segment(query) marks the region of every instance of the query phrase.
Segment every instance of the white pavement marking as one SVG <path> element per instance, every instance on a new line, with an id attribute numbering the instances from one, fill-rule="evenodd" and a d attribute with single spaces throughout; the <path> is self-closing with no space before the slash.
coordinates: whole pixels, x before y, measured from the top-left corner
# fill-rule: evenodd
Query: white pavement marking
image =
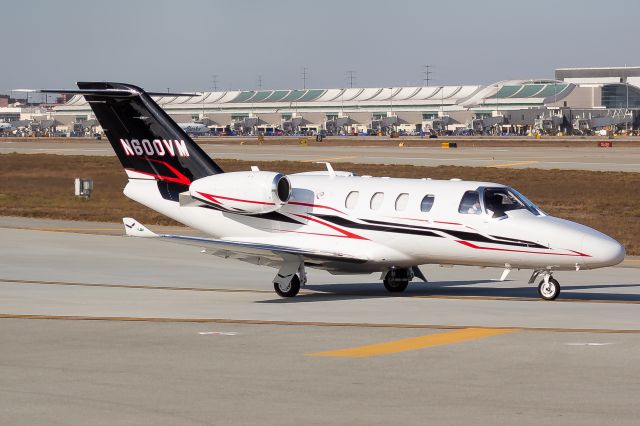
<path id="1" fill-rule="evenodd" d="M 614 343 L 608 342 L 604 343 L 592 342 L 578 342 L 574 343 L 568 343 L 565 345 L 572 346 L 602 346 L 611 345 Z"/>
<path id="2" fill-rule="evenodd" d="M 234 336 L 238 334 L 237 332 L 223 332 L 215 331 L 211 331 L 209 332 L 200 332 L 197 334 L 202 335 L 219 335 L 230 336 Z"/>

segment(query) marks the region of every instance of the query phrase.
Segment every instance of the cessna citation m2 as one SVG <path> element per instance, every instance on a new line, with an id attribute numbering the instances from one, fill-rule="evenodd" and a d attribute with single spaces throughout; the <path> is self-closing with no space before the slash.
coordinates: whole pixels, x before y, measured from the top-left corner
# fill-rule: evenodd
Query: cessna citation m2
<path id="1" fill-rule="evenodd" d="M 131 218 L 123 219 L 127 235 L 153 238 L 196 246 L 209 254 L 277 268 L 273 283 L 277 294 L 284 297 L 294 297 L 307 280 L 305 267 L 324 269 L 333 274 L 364 274 L 380 272 L 385 288 L 391 292 L 403 292 L 414 276 L 427 281 L 417 265 L 425 264 L 460 265 L 504 268 L 502 282 L 511 269 L 532 269 L 530 284 L 539 279 L 538 292 L 543 299 L 552 300 L 560 294 L 560 285 L 552 275 L 555 271 L 590 269 L 616 265 L 624 259 L 624 247 L 613 239 L 589 227 L 550 216 L 514 189 L 500 184 L 457 180 L 404 179 L 358 176 L 350 172 L 336 171 L 327 163 L 327 170 L 286 175 L 256 168 L 240 172 L 224 172 L 142 89 L 128 84 L 101 82 L 78 83 L 79 91 L 46 91 L 84 94 L 130 179 L 123 192 L 127 197 L 188 226 L 206 233 L 210 238 L 155 234 Z"/>

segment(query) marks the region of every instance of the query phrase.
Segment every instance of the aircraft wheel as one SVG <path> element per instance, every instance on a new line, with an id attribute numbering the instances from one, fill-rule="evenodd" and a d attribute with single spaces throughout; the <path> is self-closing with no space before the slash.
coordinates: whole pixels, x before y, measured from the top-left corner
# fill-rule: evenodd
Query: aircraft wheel
<path id="1" fill-rule="evenodd" d="M 287 284 L 282 284 L 274 283 L 274 288 L 276 293 L 281 297 L 293 297 L 297 295 L 300 289 L 300 280 L 297 274 L 292 277 L 291 281 Z"/>
<path id="2" fill-rule="evenodd" d="M 552 277 L 550 277 L 547 284 L 543 279 L 540 283 L 538 287 L 538 291 L 541 298 L 545 300 L 555 300 L 560 293 L 561 289 L 560 285 L 558 281 Z"/>
<path id="3" fill-rule="evenodd" d="M 384 285 L 388 292 L 403 292 L 407 287 L 410 281 L 406 280 L 392 280 L 384 278 Z"/>

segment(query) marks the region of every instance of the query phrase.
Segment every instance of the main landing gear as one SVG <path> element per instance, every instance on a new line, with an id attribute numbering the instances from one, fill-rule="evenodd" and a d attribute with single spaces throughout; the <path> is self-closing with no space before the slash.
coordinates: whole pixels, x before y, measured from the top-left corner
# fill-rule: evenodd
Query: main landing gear
<path id="1" fill-rule="evenodd" d="M 273 280 L 275 292 L 281 297 L 293 297 L 297 295 L 301 287 L 305 285 L 307 281 L 306 273 L 303 261 L 299 260 L 294 260 L 296 261 L 287 262 L 283 264 Z"/>
<path id="2" fill-rule="evenodd" d="M 530 284 L 533 284 L 538 277 L 543 276 L 538 286 L 538 292 L 541 298 L 548 301 L 555 300 L 559 295 L 561 291 L 561 288 L 559 283 L 556 279 L 552 277 L 552 272 L 549 270 L 538 270 L 534 271 L 529 281 Z"/>
<path id="3" fill-rule="evenodd" d="M 274 288 L 276 293 L 281 297 L 293 297 L 297 295 L 300 289 L 300 280 L 297 274 L 294 274 L 291 278 L 288 283 L 280 282 L 274 282 Z"/>
<path id="4" fill-rule="evenodd" d="M 409 279 L 399 278 L 395 278 L 385 277 L 383 281 L 385 287 L 389 292 L 396 293 L 403 292 L 407 287 L 409 283 Z"/>
<path id="5" fill-rule="evenodd" d="M 407 287 L 410 281 L 416 276 L 426 282 L 428 282 L 426 278 L 417 266 L 409 268 L 392 268 L 382 274 L 384 286 L 389 292 L 396 293 L 403 292 Z"/>

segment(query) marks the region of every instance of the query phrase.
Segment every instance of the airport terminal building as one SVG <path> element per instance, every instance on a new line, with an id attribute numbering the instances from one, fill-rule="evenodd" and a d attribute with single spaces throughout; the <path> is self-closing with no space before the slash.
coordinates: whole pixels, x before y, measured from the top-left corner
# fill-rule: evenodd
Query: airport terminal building
<path id="1" fill-rule="evenodd" d="M 162 96 L 154 98 L 176 121 L 182 123 L 197 122 L 205 124 L 215 133 L 230 129 L 238 133 L 251 134 L 276 132 L 293 133 L 316 132 L 324 129 L 331 134 L 345 134 L 399 131 L 408 134 L 429 131 L 453 130 L 459 128 L 469 129 L 478 133 L 491 132 L 526 134 L 533 131 L 556 132 L 581 132 L 605 127 L 622 126 L 638 128 L 637 112 L 640 107 L 640 67 L 626 68 L 571 68 L 555 70 L 555 79 L 502 81 L 489 85 L 359 88 L 260 90 L 205 92 L 192 96 Z M 82 96 L 74 96 L 68 102 L 53 109 L 53 119 L 62 125 L 77 123 L 96 124 L 90 108 Z"/>

